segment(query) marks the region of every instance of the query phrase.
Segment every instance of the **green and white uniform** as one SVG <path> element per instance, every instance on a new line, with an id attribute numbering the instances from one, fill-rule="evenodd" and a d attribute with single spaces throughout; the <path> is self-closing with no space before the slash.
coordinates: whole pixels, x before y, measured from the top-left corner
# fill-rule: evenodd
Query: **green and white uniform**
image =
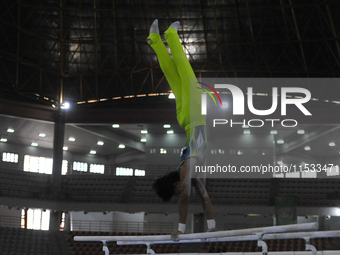
<path id="1" fill-rule="evenodd" d="M 205 127 L 206 121 L 206 116 L 201 114 L 201 100 L 202 90 L 196 88 L 200 86 L 197 82 L 196 77 L 188 60 L 179 39 L 177 32 L 174 28 L 170 27 L 165 33 L 165 38 L 170 48 L 173 58 L 171 58 L 159 34 L 155 33 L 151 33 L 147 39 L 147 41 L 154 50 L 156 52 L 160 66 L 176 98 L 177 119 L 180 125 L 186 132 L 187 137 L 185 146 L 182 150 L 180 166 L 187 157 L 198 157 L 200 166 L 204 164 L 207 144 Z M 149 43 L 150 39 L 153 43 Z"/>

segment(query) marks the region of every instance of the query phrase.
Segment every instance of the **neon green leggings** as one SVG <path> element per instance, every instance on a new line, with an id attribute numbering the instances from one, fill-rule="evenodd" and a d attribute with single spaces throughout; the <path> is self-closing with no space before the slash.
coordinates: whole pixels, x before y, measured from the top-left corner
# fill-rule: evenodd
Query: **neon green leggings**
<path id="1" fill-rule="evenodd" d="M 187 133 L 196 126 L 205 125 L 205 116 L 201 114 L 201 98 L 202 90 L 195 88 L 199 87 L 195 75 L 179 40 L 177 32 L 174 28 L 170 27 L 164 34 L 171 51 L 174 60 L 172 60 L 159 34 L 155 33 L 151 33 L 147 39 L 147 41 L 153 49 L 156 53 L 159 61 L 160 66 L 176 98 L 177 119 L 181 127 L 185 129 Z M 153 43 L 149 43 L 149 39 L 151 39 Z M 190 112 L 190 106 L 192 107 Z"/>

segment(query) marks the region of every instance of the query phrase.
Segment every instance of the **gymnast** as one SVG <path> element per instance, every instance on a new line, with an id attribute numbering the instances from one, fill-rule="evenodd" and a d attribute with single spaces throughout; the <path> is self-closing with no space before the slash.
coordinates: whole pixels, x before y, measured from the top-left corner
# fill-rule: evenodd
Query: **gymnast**
<path id="1" fill-rule="evenodd" d="M 157 179 L 153 184 L 153 188 L 158 196 L 164 201 L 169 201 L 173 195 L 180 195 L 178 205 L 179 219 L 178 230 L 170 235 L 174 241 L 179 240 L 179 235 L 185 233 L 191 187 L 194 187 L 201 201 L 207 220 L 208 231 L 216 231 L 216 223 L 214 219 L 212 204 L 202 181 L 194 175 L 194 169 L 196 165 L 204 165 L 205 161 L 207 148 L 206 126 L 206 119 L 205 115 L 201 115 L 201 100 L 202 90 L 196 88 L 199 86 L 191 66 L 184 52 L 178 36 L 177 31 L 180 25 L 178 21 L 171 24 L 171 26 L 165 31 L 164 36 L 170 48 L 173 57 L 171 58 L 159 34 L 158 23 L 157 18 L 150 27 L 150 33 L 147 41 L 156 53 L 162 70 L 175 96 L 176 103 L 177 117 L 179 124 L 186 132 L 186 138 L 185 147 L 182 148 L 180 162 L 176 171 L 171 172 Z"/>

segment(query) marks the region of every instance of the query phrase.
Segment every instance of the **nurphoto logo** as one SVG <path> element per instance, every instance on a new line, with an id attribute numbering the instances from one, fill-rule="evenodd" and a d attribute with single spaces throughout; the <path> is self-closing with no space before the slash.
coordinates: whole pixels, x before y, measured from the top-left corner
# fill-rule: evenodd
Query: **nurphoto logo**
<path id="1" fill-rule="evenodd" d="M 213 92 L 220 102 L 222 108 L 229 108 L 229 103 L 222 100 L 218 92 L 219 91 L 228 90 L 232 97 L 233 98 L 232 103 L 233 115 L 245 115 L 245 96 L 242 90 L 237 86 L 230 84 L 215 84 L 214 87 L 202 82 L 197 82 L 200 84 L 210 89 L 212 92 L 199 87 L 198 88 L 204 91 L 201 97 L 201 115 L 207 115 L 207 94 L 213 99 L 216 107 L 217 103 L 212 93 Z M 287 105 L 295 105 L 305 116 L 309 116 L 313 115 L 305 108 L 304 104 L 310 101 L 311 97 L 310 91 L 304 88 L 298 87 L 281 87 L 280 96 L 281 116 L 287 116 Z M 276 122 L 281 122 L 281 125 L 285 127 L 295 127 L 299 123 L 294 119 L 286 119 L 282 120 L 278 119 L 267 119 L 263 120 L 259 119 L 253 119 L 246 121 L 236 123 L 231 120 L 223 119 L 213 119 L 213 128 L 217 125 L 224 125 L 230 123 L 231 127 L 236 124 L 240 124 L 247 125 L 251 127 L 262 127 L 265 122 L 270 122 L 272 127 L 273 127 Z M 279 95 L 278 93 L 279 87 L 272 87 L 272 103 L 270 109 L 256 109 L 254 106 L 253 99 L 254 95 L 252 87 L 247 87 L 247 106 L 249 111 L 253 114 L 259 116 L 267 116 L 273 114 L 278 108 L 278 101 Z M 297 93 L 305 96 L 291 97 L 286 95 L 291 93 Z"/>

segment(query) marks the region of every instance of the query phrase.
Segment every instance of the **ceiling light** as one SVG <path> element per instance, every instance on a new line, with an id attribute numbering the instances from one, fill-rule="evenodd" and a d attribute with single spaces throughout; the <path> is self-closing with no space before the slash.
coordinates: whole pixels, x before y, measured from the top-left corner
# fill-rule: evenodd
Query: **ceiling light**
<path id="1" fill-rule="evenodd" d="M 141 138 L 140 142 L 141 141 L 142 142 L 146 142 L 148 140 L 145 138 Z"/>
<path id="2" fill-rule="evenodd" d="M 34 142 L 33 142 L 32 141 L 31 146 L 36 146 L 34 147 L 38 146 L 38 143 Z"/>
<path id="3" fill-rule="evenodd" d="M 171 125 L 169 124 L 165 124 L 164 123 L 163 128 L 171 128 Z"/>
<path id="4" fill-rule="evenodd" d="M 283 161 L 278 161 L 277 164 L 279 165 L 283 165 Z"/>
<path id="5" fill-rule="evenodd" d="M 174 134 L 174 131 L 173 130 L 169 130 L 168 129 L 167 134 Z"/>
<path id="6" fill-rule="evenodd" d="M 121 126 L 118 124 L 114 124 L 113 123 L 112 128 L 119 128 Z"/>
<path id="7" fill-rule="evenodd" d="M 119 144 L 118 148 L 123 149 L 125 148 L 125 145 L 123 144 Z"/>
<path id="8" fill-rule="evenodd" d="M 251 132 L 248 128 L 247 130 L 245 130 L 244 129 L 243 134 L 251 134 Z"/>
<path id="9" fill-rule="evenodd" d="M 329 145 L 329 146 L 334 147 L 336 144 L 334 142 L 330 142 Z"/>
<path id="10" fill-rule="evenodd" d="M 141 134 L 147 134 L 149 132 L 146 130 L 141 130 Z"/>
<path id="11" fill-rule="evenodd" d="M 2 138 L 1 137 L 0 142 L 7 142 L 7 139 L 6 138 Z"/>
<path id="12" fill-rule="evenodd" d="M 284 140 L 282 139 L 280 139 L 276 141 L 278 142 L 276 143 L 280 144 L 284 144 Z"/>
<path id="13" fill-rule="evenodd" d="M 64 146 L 63 149 L 65 151 L 69 150 L 68 149 L 68 147 Z"/>
<path id="14" fill-rule="evenodd" d="M 169 94 L 168 98 L 171 99 L 175 99 L 175 97 L 174 93 L 169 93 Z"/>
<path id="15" fill-rule="evenodd" d="M 41 134 L 40 132 L 39 137 L 46 137 L 46 134 L 42 133 Z"/>
<path id="16" fill-rule="evenodd" d="M 102 146 L 103 144 L 104 146 L 104 142 L 102 141 L 98 141 L 97 144 L 98 145 Z"/>
<path id="17" fill-rule="evenodd" d="M 95 150 L 91 150 L 90 153 L 90 154 L 94 154 L 92 155 L 96 154 L 96 151 Z"/>
<path id="18" fill-rule="evenodd" d="M 72 142 L 74 142 L 76 139 L 74 137 L 70 137 L 68 140 Z"/>
<path id="19" fill-rule="evenodd" d="M 61 109 L 69 109 L 70 107 L 70 103 L 66 102 L 61 105 Z"/>
<path id="20" fill-rule="evenodd" d="M 96 100 L 89 100 L 86 102 L 91 103 L 95 103 L 99 101 L 95 99 Z"/>
<path id="21" fill-rule="evenodd" d="M 270 134 L 275 135 L 278 133 L 277 130 L 272 130 L 271 129 Z"/>
<path id="22" fill-rule="evenodd" d="M 305 131 L 302 129 L 301 129 L 296 132 L 299 134 L 305 134 Z"/>
<path id="23" fill-rule="evenodd" d="M 249 128 L 249 126 L 247 125 L 242 125 L 242 128 Z"/>
<path id="24" fill-rule="evenodd" d="M 14 129 L 10 128 L 9 129 L 8 127 L 7 132 L 12 133 L 14 133 Z"/>
<path id="25" fill-rule="evenodd" d="M 310 146 L 306 146 L 303 148 L 307 151 L 311 150 L 311 147 Z"/>

